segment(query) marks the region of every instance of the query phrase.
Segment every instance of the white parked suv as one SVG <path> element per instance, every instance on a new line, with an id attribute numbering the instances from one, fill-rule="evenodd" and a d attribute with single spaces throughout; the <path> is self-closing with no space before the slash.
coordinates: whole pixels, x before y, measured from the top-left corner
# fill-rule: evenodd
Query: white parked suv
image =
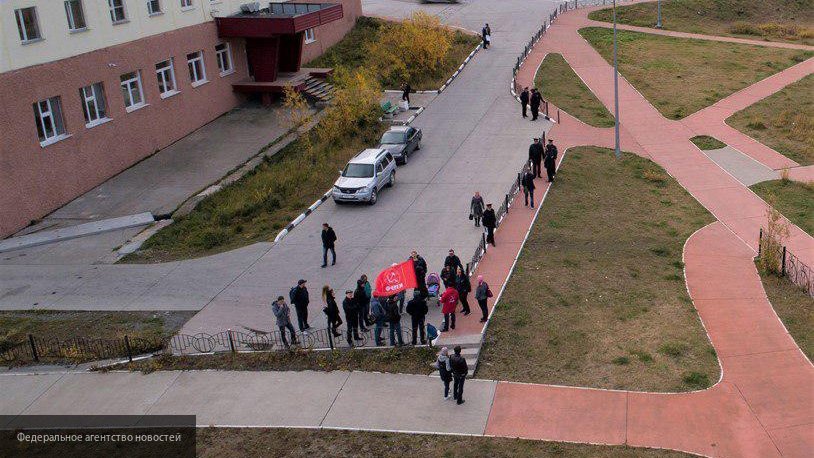
<path id="1" fill-rule="evenodd" d="M 335 183 L 332 190 L 332 197 L 336 203 L 351 202 L 366 202 L 372 205 L 377 202 L 378 194 L 383 187 L 392 187 L 395 182 L 396 163 L 391 153 L 383 149 L 365 149 L 350 160 Z"/>

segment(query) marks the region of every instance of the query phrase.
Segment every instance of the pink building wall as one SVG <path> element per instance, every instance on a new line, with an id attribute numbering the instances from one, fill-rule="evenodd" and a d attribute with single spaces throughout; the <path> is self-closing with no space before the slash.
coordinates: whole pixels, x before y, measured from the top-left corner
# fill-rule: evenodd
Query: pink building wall
<path id="1" fill-rule="evenodd" d="M 208 22 L 49 63 L 0 74 L 0 183 L 0 237 L 9 235 L 53 211 L 139 161 L 176 141 L 240 104 L 242 98 L 232 91 L 232 84 L 248 78 L 245 47 L 243 40 L 220 40 L 214 22 Z M 69 138 L 44 147 L 39 145 L 32 103 L 60 95 L 64 121 Z M 307 62 L 341 39 L 362 12 L 360 0 L 340 0 L 344 10 L 343 19 L 316 29 L 317 42 L 305 46 L 302 62 Z M 101 81 L 104 86 L 109 122 L 86 129 L 79 92 L 79 88 Z M 120 75 L 140 69 L 146 106 L 129 113 L 125 109 L 120 87 Z M 176 84 L 180 93 L 161 100 L 155 74 L 155 63 L 174 57 Z M 203 50 L 208 83 L 195 87 L 191 86 L 186 60 L 187 53 Z M 235 72 L 222 78 L 219 74 L 214 47 L 222 41 L 230 43 Z"/>

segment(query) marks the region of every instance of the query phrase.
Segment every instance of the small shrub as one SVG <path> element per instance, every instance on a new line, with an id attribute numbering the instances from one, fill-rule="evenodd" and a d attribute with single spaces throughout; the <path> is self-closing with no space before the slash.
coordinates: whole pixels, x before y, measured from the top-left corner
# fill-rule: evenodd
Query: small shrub
<path id="1" fill-rule="evenodd" d="M 621 357 L 614 358 L 612 362 L 617 365 L 627 365 L 630 363 L 630 359 L 628 357 L 624 356 L 619 356 Z"/>
<path id="2" fill-rule="evenodd" d="M 650 170 L 645 170 L 642 174 L 642 178 L 650 182 L 655 184 L 656 186 L 661 188 L 666 186 L 667 178 L 664 174 L 656 171 Z"/>
<path id="3" fill-rule="evenodd" d="M 750 121 L 747 125 L 747 127 L 756 130 L 765 130 L 767 127 L 764 122 L 757 120 L 752 120 L 754 121 Z"/>
<path id="4" fill-rule="evenodd" d="M 664 355 L 676 358 L 682 356 L 688 350 L 688 346 L 684 343 L 680 342 L 666 342 L 659 347 L 658 351 Z"/>
<path id="5" fill-rule="evenodd" d="M 653 359 L 651 355 L 647 352 L 640 350 L 634 350 L 630 352 L 630 353 L 635 356 L 638 360 L 644 363 L 648 363 L 653 361 Z"/>
<path id="6" fill-rule="evenodd" d="M 710 386 L 710 382 L 708 376 L 705 374 L 693 371 L 683 375 L 682 380 L 684 384 L 690 387 L 697 389 L 701 389 L 706 388 Z"/>
<path id="7" fill-rule="evenodd" d="M 227 241 L 228 236 L 225 230 L 219 229 L 208 229 L 200 234 L 197 240 L 193 241 L 195 245 L 203 249 L 211 249 L 221 245 Z"/>
<path id="8" fill-rule="evenodd" d="M 746 22 L 738 21 L 733 24 L 730 28 L 730 33 L 736 34 L 749 35 L 754 35 L 758 36 L 763 34 L 760 28 L 750 23 Z"/>

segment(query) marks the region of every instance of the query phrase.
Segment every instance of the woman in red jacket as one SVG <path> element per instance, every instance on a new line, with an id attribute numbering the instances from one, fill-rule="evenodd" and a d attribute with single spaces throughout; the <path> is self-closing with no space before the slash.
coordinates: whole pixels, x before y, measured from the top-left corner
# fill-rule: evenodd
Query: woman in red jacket
<path id="1" fill-rule="evenodd" d="M 459 300 L 459 292 L 452 286 L 446 288 L 439 301 L 442 305 L 442 312 L 444 315 L 444 325 L 440 332 L 447 332 L 450 328 L 455 330 L 455 312 L 457 304 Z"/>

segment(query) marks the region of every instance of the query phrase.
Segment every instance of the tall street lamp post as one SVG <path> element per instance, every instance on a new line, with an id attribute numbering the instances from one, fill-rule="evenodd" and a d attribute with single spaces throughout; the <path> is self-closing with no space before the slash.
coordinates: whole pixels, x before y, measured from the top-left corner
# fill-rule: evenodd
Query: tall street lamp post
<path id="1" fill-rule="evenodd" d="M 617 38 L 616 13 L 616 0 L 613 0 L 613 54 L 614 76 L 614 105 L 615 127 L 615 154 L 617 159 L 620 158 L 621 153 L 620 149 L 619 120 L 619 106 L 618 85 L 618 81 Z"/>
<path id="2" fill-rule="evenodd" d="M 657 23 L 655 27 L 659 29 L 663 28 L 662 27 L 661 5 L 661 0 L 658 0 L 657 5 Z"/>

